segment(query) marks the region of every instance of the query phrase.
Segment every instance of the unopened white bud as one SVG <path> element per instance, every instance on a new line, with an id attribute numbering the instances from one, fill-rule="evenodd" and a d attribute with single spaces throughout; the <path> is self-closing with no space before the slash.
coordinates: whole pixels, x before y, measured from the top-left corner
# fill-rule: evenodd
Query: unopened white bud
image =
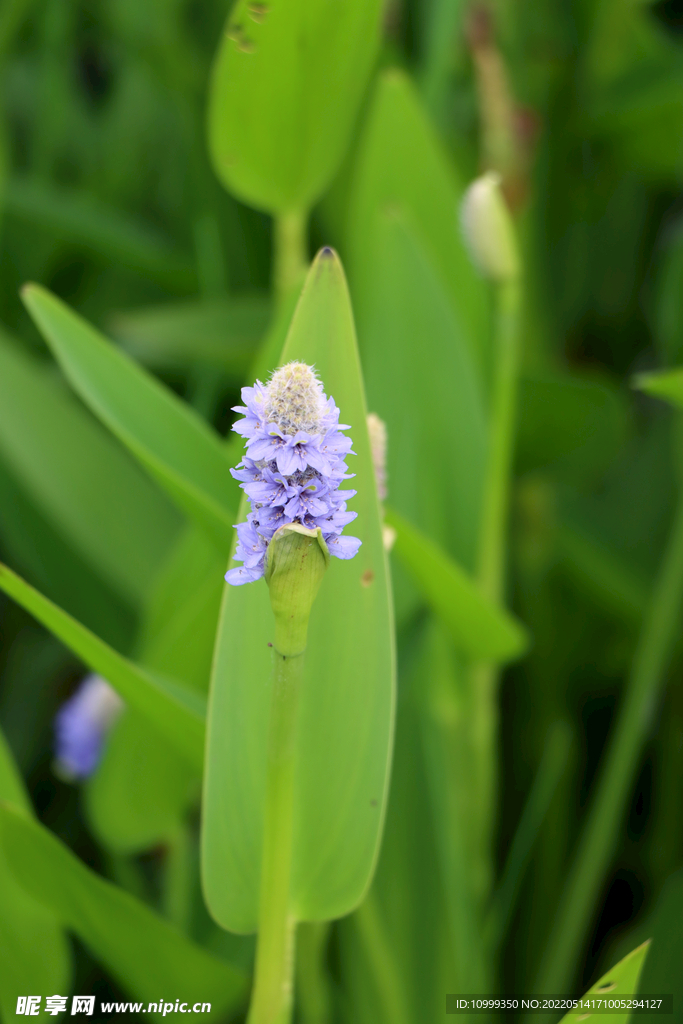
<path id="1" fill-rule="evenodd" d="M 494 172 L 487 172 L 472 183 L 465 192 L 461 207 L 461 221 L 464 237 L 472 259 L 484 275 L 497 282 L 512 281 L 519 275 L 519 258 L 512 220 L 500 189 L 500 176 Z"/>

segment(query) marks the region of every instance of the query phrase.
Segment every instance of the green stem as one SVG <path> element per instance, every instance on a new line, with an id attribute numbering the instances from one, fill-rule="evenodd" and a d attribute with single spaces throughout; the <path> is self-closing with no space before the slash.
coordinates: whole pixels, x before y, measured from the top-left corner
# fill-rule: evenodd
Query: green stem
<path id="1" fill-rule="evenodd" d="M 609 746 L 604 766 L 573 866 L 565 888 L 535 990 L 539 992 L 560 992 L 565 990 L 575 975 L 577 956 L 594 912 L 597 898 L 617 842 L 640 753 L 650 727 L 653 710 L 662 685 L 666 665 L 678 631 L 681 602 L 683 598 L 683 496 L 679 501 L 669 540 L 642 629 L 618 719 Z"/>
<path id="2" fill-rule="evenodd" d="M 478 578 L 482 591 L 494 601 L 500 601 L 502 596 L 505 560 L 504 553 L 514 439 L 514 431 L 519 363 L 519 325 L 521 306 L 521 295 L 518 281 L 501 282 L 497 287 L 496 334 L 494 348 L 494 373 L 490 423 L 489 450 L 484 487 L 478 557 Z"/>
<path id="3" fill-rule="evenodd" d="M 477 570 L 477 577 L 482 591 L 496 603 L 502 599 L 505 564 L 506 531 L 513 452 L 517 386 L 519 367 L 519 327 L 521 307 L 521 292 L 518 280 L 510 280 L 497 284 L 497 314 L 494 350 L 494 373 L 490 420 L 489 451 L 484 484 Z M 473 697 L 472 736 L 476 791 L 478 795 L 479 819 L 477 830 L 477 860 L 481 867 L 481 892 L 476 895 L 487 900 L 493 878 L 492 845 L 497 767 L 495 749 L 498 723 L 497 698 L 499 671 L 494 664 L 481 663 L 471 666 L 471 685 Z"/>
<path id="4" fill-rule="evenodd" d="M 297 1006 L 301 1024 L 330 1024 L 332 1011 L 331 1002 L 330 981 L 325 962 L 325 956 L 330 930 L 330 922 L 312 922 L 300 924 L 297 934 L 296 976 L 297 980 Z"/>
<path id="5" fill-rule="evenodd" d="M 518 893 L 530 855 L 540 831 L 567 762 L 571 741 L 571 729 L 565 721 L 557 720 L 549 731 L 544 747 L 542 758 L 507 857 L 501 882 L 488 916 L 486 926 L 496 944 L 503 938 L 509 926 Z"/>
<path id="6" fill-rule="evenodd" d="M 290 910 L 290 888 L 293 830 L 293 801 L 297 719 L 304 660 L 303 653 L 284 655 L 278 649 L 278 637 L 276 633 L 270 718 L 263 853 L 261 880 L 259 926 L 254 987 L 247 1024 L 287 1024 L 291 1017 L 295 922 Z"/>
<path id="7" fill-rule="evenodd" d="M 274 222 L 274 285 L 278 304 L 285 302 L 292 291 L 300 286 L 308 263 L 307 240 L 307 211 L 296 210 L 278 214 Z"/>
<path id="8" fill-rule="evenodd" d="M 192 901 L 192 841 L 188 828 L 181 824 L 176 833 L 168 840 L 164 868 L 164 890 L 163 895 L 165 915 L 182 930 L 187 932 L 190 920 Z"/>

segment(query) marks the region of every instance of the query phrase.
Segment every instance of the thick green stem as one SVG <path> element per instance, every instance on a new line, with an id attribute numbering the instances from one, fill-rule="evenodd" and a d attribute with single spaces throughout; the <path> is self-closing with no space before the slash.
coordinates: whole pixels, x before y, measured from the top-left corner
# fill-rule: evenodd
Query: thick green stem
<path id="1" fill-rule="evenodd" d="M 307 211 L 294 210 L 277 215 L 274 222 L 274 284 L 277 302 L 281 304 L 286 300 L 294 289 L 300 286 L 308 263 L 307 240 Z"/>
<path id="2" fill-rule="evenodd" d="M 312 605 L 323 577 L 329 556 L 320 530 L 308 530 L 297 524 L 290 524 L 277 531 L 270 543 L 265 573 L 275 620 L 271 705 L 270 714 L 259 915 L 259 928 L 254 988 L 247 1024 L 289 1024 L 292 1010 L 295 919 L 291 909 L 290 890 L 292 867 L 294 788 L 298 718 L 308 624 Z"/>
<path id="3" fill-rule="evenodd" d="M 497 284 L 497 317 L 494 350 L 494 372 L 490 422 L 489 451 L 484 487 L 477 571 L 477 577 L 482 591 L 496 603 L 502 599 L 505 565 L 505 546 L 514 439 L 514 431 L 519 361 L 519 328 L 521 297 L 519 282 L 515 279 Z M 472 665 L 471 683 L 473 698 L 472 736 L 476 792 L 478 796 L 479 818 L 477 834 L 478 897 L 487 900 L 493 879 L 492 834 L 495 811 L 497 766 L 496 745 L 498 722 L 497 704 L 498 668 L 490 664 Z"/>
<path id="4" fill-rule="evenodd" d="M 303 667 L 303 652 L 290 656 L 281 654 L 276 645 L 274 657 L 268 754 L 267 779 L 258 941 L 254 987 L 247 1024 L 287 1024 L 291 1017 L 295 922 L 290 910 L 290 887 L 293 829 L 293 798 L 297 719 Z"/>
<path id="5" fill-rule="evenodd" d="M 680 626 L 679 618 L 683 596 L 683 496 L 679 503 L 669 540 L 641 633 L 621 708 L 585 828 L 555 921 L 546 956 L 534 991 L 542 992 L 561 992 L 567 989 L 576 971 L 578 954 L 595 909 L 595 905 L 618 838 L 640 753 L 650 727 L 653 711 L 662 686 L 665 669 Z"/>

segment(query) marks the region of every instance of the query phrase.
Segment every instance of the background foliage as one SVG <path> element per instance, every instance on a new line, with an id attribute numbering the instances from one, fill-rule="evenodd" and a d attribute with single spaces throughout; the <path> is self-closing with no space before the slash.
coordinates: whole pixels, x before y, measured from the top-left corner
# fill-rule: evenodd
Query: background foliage
<path id="1" fill-rule="evenodd" d="M 286 178 L 287 195 L 314 201 L 307 248 L 334 244 L 347 268 L 369 404 L 389 425 L 389 504 L 469 572 L 474 569 L 492 365 L 491 294 L 467 259 L 455 219 L 463 187 L 483 168 L 496 168 L 516 219 L 526 268 L 522 364 L 506 601 L 533 637 L 527 654 L 504 673 L 500 695 L 495 852 L 498 980 L 508 992 L 532 989 L 553 929 L 672 523 L 680 474 L 680 419 L 654 393 L 676 399 L 677 386 L 632 390 L 632 375 L 683 363 L 683 235 L 680 194 L 683 172 L 683 7 L 675 0 L 542 0 L 468 5 L 462 0 L 395 0 L 385 9 L 376 67 L 368 51 L 342 70 L 361 104 L 343 155 L 308 182 Z M 205 690 L 225 557 L 183 522 L 183 515 L 129 453 L 108 406 L 110 434 L 69 388 L 18 296 L 24 281 L 39 281 L 103 331 L 225 435 L 240 388 L 281 344 L 282 325 L 272 328 L 272 222 L 267 212 L 281 201 L 267 189 L 228 184 L 257 211 L 224 189 L 210 164 L 206 127 L 210 71 L 229 9 L 208 0 L 7 0 L 0 12 L 2 219 L 0 246 L 0 555 L 8 565 L 118 651 Z M 437 572 L 411 577 L 408 533 L 392 558 L 399 651 L 397 738 L 386 833 L 375 884 L 361 910 L 333 925 L 324 954 L 337 1019 L 397 1023 L 440 1019 L 445 990 L 474 976 L 461 957 L 468 913 L 459 896 L 487 888 L 479 850 L 461 839 L 479 798 L 467 751 L 468 694 L 462 683 L 462 643 L 449 630 Z M 198 773 L 132 711 L 116 726 L 97 776 L 82 788 L 59 781 L 52 768 L 52 719 L 83 673 L 83 664 L 10 599 L 0 595 L 0 723 L 39 817 L 89 868 L 161 910 L 216 957 L 197 971 L 242 970 L 250 965 L 253 942 L 219 932 L 202 907 L 196 869 Z M 653 690 L 643 740 L 621 772 L 628 795 L 566 984 L 580 991 L 654 931 L 669 936 L 683 977 L 683 948 L 664 918 L 667 903 L 680 908 L 683 853 L 683 696 L 677 625 L 669 667 Z M 116 997 L 127 968 L 89 952 L 92 941 L 69 919 L 75 933 L 74 990 Z M 326 88 L 323 67 L 301 89 Z M 179 862 L 190 888 L 172 884 Z"/>

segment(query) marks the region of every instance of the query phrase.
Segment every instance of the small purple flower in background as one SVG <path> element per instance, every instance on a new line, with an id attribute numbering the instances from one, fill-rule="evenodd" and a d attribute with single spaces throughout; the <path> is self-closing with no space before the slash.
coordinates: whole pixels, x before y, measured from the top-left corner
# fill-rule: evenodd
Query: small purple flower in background
<path id="1" fill-rule="evenodd" d="M 92 674 L 85 677 L 77 690 L 62 706 L 55 717 L 55 744 L 56 756 L 55 771 L 62 777 L 70 781 L 85 778 L 93 772 L 99 761 L 106 735 L 123 709 L 124 702 L 107 682 L 100 676 Z"/>
<path id="2" fill-rule="evenodd" d="M 266 549 L 275 531 L 282 526 L 296 522 L 310 529 L 320 528 L 331 555 L 343 559 L 355 557 L 361 542 L 358 538 L 341 536 L 343 528 L 358 515 L 346 509 L 346 503 L 357 491 L 340 489 L 341 482 L 352 477 L 344 460 L 351 452 L 352 441 L 341 432 L 349 427 L 339 423 L 339 411 L 332 398 L 327 398 L 313 368 L 305 364 L 292 362 L 277 370 L 266 386 L 259 382 L 242 390 L 243 405 L 234 408 L 245 415 L 231 428 L 246 438 L 246 455 L 236 469 L 231 471 L 249 498 L 252 506 L 246 522 L 237 525 L 238 541 L 234 559 L 243 563 L 241 567 L 229 570 L 225 578 L 232 586 L 253 582 L 264 576 Z"/>

